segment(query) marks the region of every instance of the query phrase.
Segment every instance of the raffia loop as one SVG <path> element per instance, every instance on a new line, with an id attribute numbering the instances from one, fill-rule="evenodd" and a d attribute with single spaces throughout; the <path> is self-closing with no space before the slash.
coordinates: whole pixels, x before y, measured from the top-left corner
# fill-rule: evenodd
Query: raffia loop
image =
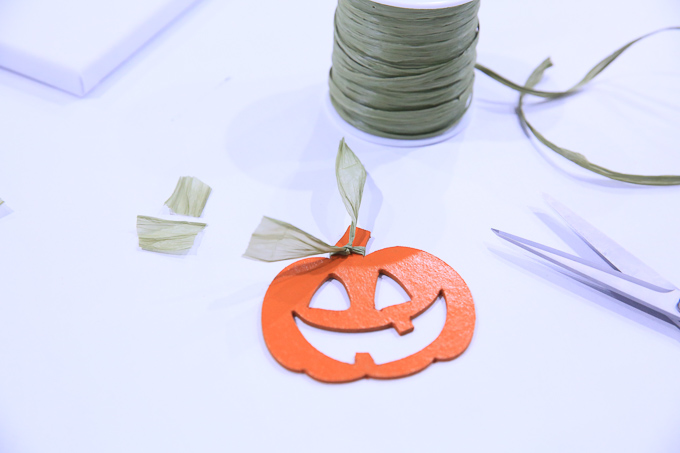
<path id="1" fill-rule="evenodd" d="M 340 143 L 336 160 L 336 173 L 338 188 L 347 211 L 351 218 L 350 237 L 349 243 L 343 247 L 333 246 L 298 228 L 286 222 L 264 216 L 252 236 L 244 256 L 250 258 L 261 261 L 270 262 L 292 259 L 297 259 L 309 256 L 328 253 L 335 255 L 348 255 L 352 253 L 365 255 L 365 247 L 355 247 L 353 244 L 361 201 L 366 178 L 366 171 L 357 157 L 346 144 L 343 137 Z"/>
<path id="2" fill-rule="evenodd" d="M 340 143 L 336 159 L 336 175 L 338 188 L 347 211 L 350 216 L 352 221 L 350 231 L 348 247 L 351 251 L 356 230 L 356 226 L 364 188 L 366 179 L 366 172 L 364 167 L 357 157 L 346 144 L 343 137 Z"/>
<path id="3" fill-rule="evenodd" d="M 348 245 L 341 247 L 342 249 L 343 250 L 336 252 L 330 254 L 334 255 L 348 255 L 352 253 L 357 254 L 364 256 L 365 256 L 366 252 L 366 248 L 362 246 L 353 246 Z"/>
<path id="4" fill-rule="evenodd" d="M 632 45 L 648 37 L 665 31 L 680 30 L 680 27 L 668 27 L 644 35 L 626 44 L 598 63 L 578 82 L 567 90 L 554 92 L 537 90 L 533 88 L 540 82 L 546 69 L 553 65 L 549 58 L 543 61 L 532 73 L 523 87 L 501 76 L 495 72 L 479 64 L 475 65 L 476 69 L 505 85 L 520 92 L 517 111 L 520 120 L 535 137 L 543 144 L 567 159 L 580 166 L 593 172 L 612 179 L 635 184 L 646 185 L 680 185 L 680 176 L 674 175 L 661 175 L 657 176 L 639 175 L 616 172 L 592 163 L 582 154 L 560 147 L 549 140 L 533 127 L 527 120 L 523 107 L 524 98 L 527 94 L 552 99 L 563 97 L 577 91 L 592 80 Z"/>

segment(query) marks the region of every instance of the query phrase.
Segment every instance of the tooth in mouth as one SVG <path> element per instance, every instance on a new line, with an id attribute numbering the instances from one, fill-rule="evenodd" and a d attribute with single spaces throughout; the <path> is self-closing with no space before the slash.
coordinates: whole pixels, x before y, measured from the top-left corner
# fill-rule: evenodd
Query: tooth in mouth
<path id="1" fill-rule="evenodd" d="M 412 320 L 415 329 L 411 333 L 400 336 L 395 329 L 391 328 L 378 331 L 362 333 L 342 333 L 315 328 L 307 324 L 299 318 L 294 317 L 298 328 L 305 339 L 320 352 L 338 361 L 354 365 L 357 353 L 369 353 L 377 365 L 401 359 L 416 353 L 425 348 L 437 338 L 443 329 L 446 319 L 446 301 L 440 296 L 427 310 Z"/>

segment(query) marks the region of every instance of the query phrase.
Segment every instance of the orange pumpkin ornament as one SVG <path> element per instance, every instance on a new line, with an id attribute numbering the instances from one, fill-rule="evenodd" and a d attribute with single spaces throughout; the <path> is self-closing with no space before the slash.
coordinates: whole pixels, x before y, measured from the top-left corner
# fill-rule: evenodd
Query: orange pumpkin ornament
<path id="1" fill-rule="evenodd" d="M 366 246 L 371 233 L 356 227 L 366 176 L 365 167 L 342 139 L 336 159 L 336 175 L 339 191 L 352 223 L 335 247 L 288 223 L 265 216 L 253 234 L 244 256 L 266 262 L 294 259 L 330 252 L 330 258 L 306 258 L 286 267 L 272 282 L 265 296 L 262 311 L 262 330 L 267 347 L 276 360 L 290 371 L 303 372 L 320 381 L 332 383 L 349 382 L 367 377 L 380 379 L 399 378 L 417 373 L 436 361 L 450 360 L 460 355 L 470 343 L 475 326 L 475 314 L 471 293 L 462 278 L 448 265 L 429 253 L 406 247 L 391 247 L 366 255 Z M 442 331 L 432 343 L 412 355 L 391 362 L 376 364 L 369 353 L 356 353 L 354 363 L 343 363 L 322 353 L 309 343 L 298 328 L 296 318 L 316 328 L 340 332 L 361 333 L 393 328 L 402 336 L 414 330 L 412 320 L 433 305 L 440 297 L 445 300 L 447 313 Z M 340 311 L 309 307 L 313 296 L 322 285 L 332 278 L 343 284 L 349 296 L 350 308 Z M 380 275 L 386 275 L 400 284 L 409 297 L 410 301 L 378 310 L 374 302 L 377 282 Z"/>
<path id="2" fill-rule="evenodd" d="M 359 254 L 333 255 L 329 258 L 308 258 L 293 263 L 280 272 L 271 284 L 265 296 L 262 311 L 262 326 L 265 343 L 273 356 L 282 366 L 292 371 L 305 373 L 317 380 L 329 383 L 351 382 L 363 378 L 387 379 L 405 377 L 419 372 L 434 362 L 454 359 L 466 349 L 472 339 L 475 323 L 475 314 L 472 296 L 465 282 L 453 269 L 440 259 L 424 251 L 406 247 L 390 247 L 363 256 Z M 357 353 L 353 364 L 345 363 L 329 357 L 320 352 L 307 341 L 298 328 L 295 317 L 316 328 L 333 331 L 358 333 L 393 328 L 402 336 L 414 330 L 412 319 L 427 310 L 440 296 L 445 300 L 447 313 L 444 326 L 439 336 L 429 345 L 416 353 L 396 361 L 376 365 L 369 353 Z M 340 311 L 309 307 L 313 295 L 330 278 L 341 282 L 349 295 L 350 309 Z M 408 302 L 376 310 L 374 300 L 377 281 L 381 274 L 389 276 L 403 287 L 410 298 Z M 357 227 L 353 245 L 365 247 L 371 233 Z M 349 228 L 343 237 L 337 244 L 337 248 L 347 244 L 350 236 Z"/>

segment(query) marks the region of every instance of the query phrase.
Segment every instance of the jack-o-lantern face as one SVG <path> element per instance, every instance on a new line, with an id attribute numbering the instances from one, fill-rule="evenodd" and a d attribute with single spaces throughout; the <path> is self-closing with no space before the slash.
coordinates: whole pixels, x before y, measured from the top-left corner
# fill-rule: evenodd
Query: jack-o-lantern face
<path id="1" fill-rule="evenodd" d="M 471 342 L 475 321 L 474 305 L 469 289 L 460 276 L 448 265 L 429 253 L 406 247 L 390 247 L 363 256 L 354 254 L 324 258 L 310 258 L 297 261 L 280 272 L 271 284 L 265 296 L 262 311 L 262 325 L 264 338 L 269 351 L 280 364 L 292 371 L 303 372 L 318 380 L 331 383 L 349 382 L 366 377 L 383 379 L 403 377 L 419 372 L 435 361 L 451 360 L 461 354 Z M 297 327 L 295 317 L 318 329 L 341 332 L 369 332 L 393 327 L 401 335 L 410 333 L 413 329 L 412 319 L 427 310 L 440 296 L 445 300 L 447 313 L 444 326 L 438 337 L 428 346 L 416 353 L 402 359 L 377 365 L 369 353 L 357 353 L 354 364 L 341 362 L 322 354 L 307 341 Z M 310 301 L 318 289 L 329 279 L 339 280 L 347 290 L 350 301 L 350 309 L 340 311 L 309 307 Z M 400 283 L 410 297 L 408 302 L 376 310 L 374 302 L 376 283 L 383 273 Z M 354 246 L 366 246 L 371 232 L 357 228 Z M 349 229 L 337 245 L 343 246 L 348 243 Z"/>

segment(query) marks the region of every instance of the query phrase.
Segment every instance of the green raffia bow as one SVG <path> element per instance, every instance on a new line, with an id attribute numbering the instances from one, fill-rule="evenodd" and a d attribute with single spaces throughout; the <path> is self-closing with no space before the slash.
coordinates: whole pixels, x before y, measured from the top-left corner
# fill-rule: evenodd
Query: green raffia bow
<path id="1" fill-rule="evenodd" d="M 517 110 L 520 120 L 535 137 L 543 144 L 567 159 L 580 166 L 593 172 L 612 179 L 640 185 L 680 185 L 680 176 L 674 175 L 663 175 L 655 176 L 639 175 L 616 172 L 592 163 L 582 154 L 560 147 L 549 140 L 539 132 L 528 122 L 523 109 L 523 102 L 526 94 L 552 99 L 560 98 L 576 92 L 593 79 L 626 50 L 634 44 L 648 37 L 665 31 L 680 30 L 679 26 L 660 29 L 642 36 L 626 44 L 598 63 L 577 83 L 572 87 L 564 91 L 554 92 L 537 90 L 533 89 L 541 80 L 546 69 L 553 65 L 549 58 L 545 60 L 532 72 L 524 86 L 519 85 L 507 79 L 493 71 L 479 64 L 475 64 L 475 68 L 497 81 L 515 90 L 520 92 Z"/>
<path id="2" fill-rule="evenodd" d="M 264 216 L 252 236 L 244 256 L 250 258 L 261 261 L 270 262 L 301 258 L 314 255 L 328 253 L 342 255 L 356 254 L 365 255 L 365 247 L 352 246 L 355 236 L 359 210 L 366 178 L 366 171 L 358 158 L 346 144 L 343 137 L 340 143 L 336 160 L 336 176 L 339 191 L 348 213 L 351 218 L 351 224 L 348 244 L 342 247 L 332 246 L 304 231 L 286 222 Z"/>

